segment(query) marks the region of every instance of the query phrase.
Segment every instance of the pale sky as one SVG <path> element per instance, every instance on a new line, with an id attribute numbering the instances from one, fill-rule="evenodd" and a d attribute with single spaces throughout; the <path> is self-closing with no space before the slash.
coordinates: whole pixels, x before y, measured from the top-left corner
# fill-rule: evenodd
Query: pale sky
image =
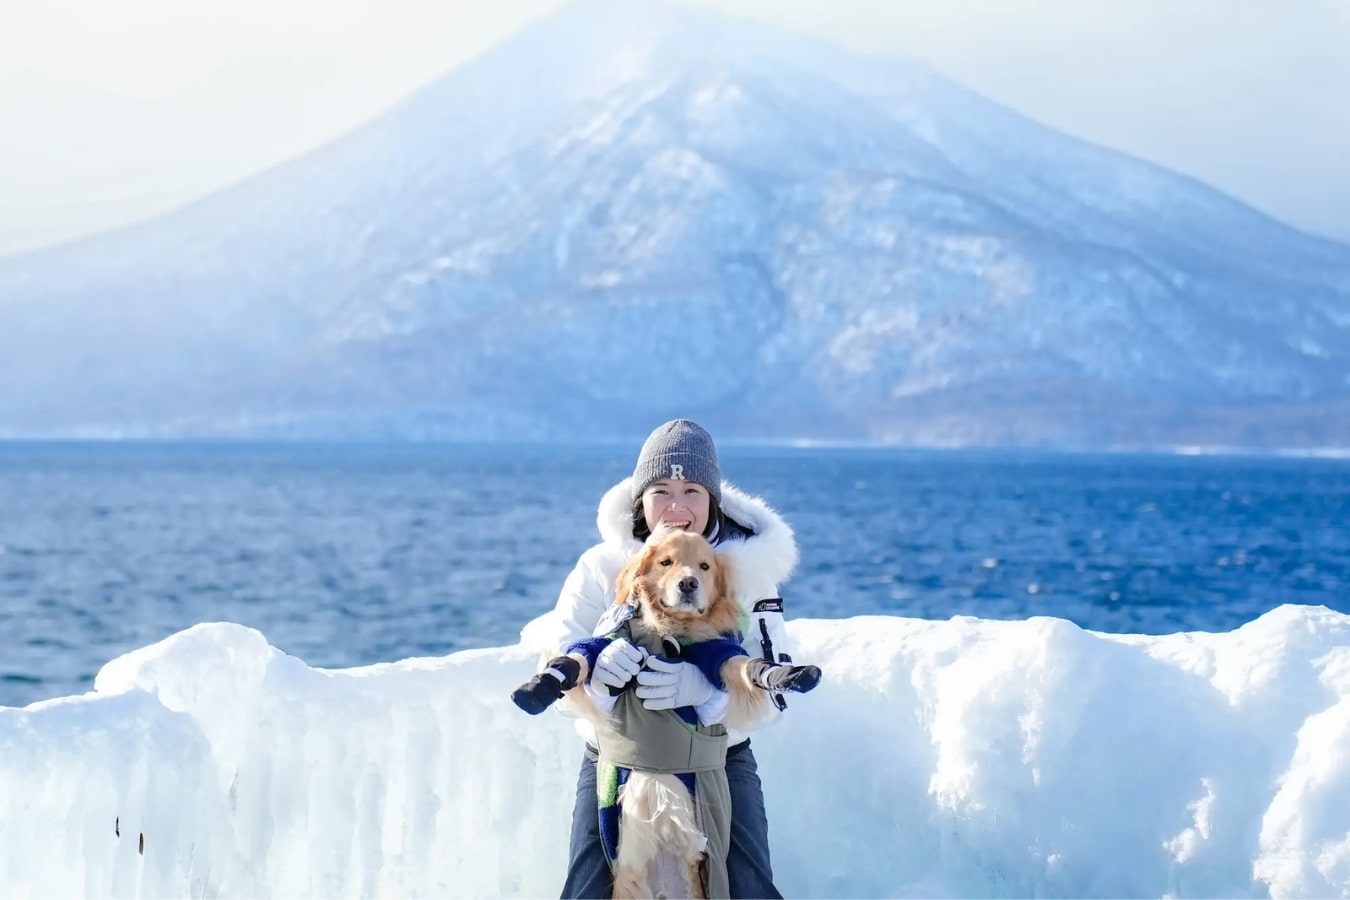
<path id="1" fill-rule="evenodd" d="M 0 256 L 152 216 L 306 151 L 367 119 L 559 3 L 554 0 L 0 0 Z M 699 5 L 812 33 L 858 49 L 918 58 L 950 77 L 1047 125 L 1192 175 L 1299 228 L 1350 242 L 1350 0 L 691 0 Z"/>

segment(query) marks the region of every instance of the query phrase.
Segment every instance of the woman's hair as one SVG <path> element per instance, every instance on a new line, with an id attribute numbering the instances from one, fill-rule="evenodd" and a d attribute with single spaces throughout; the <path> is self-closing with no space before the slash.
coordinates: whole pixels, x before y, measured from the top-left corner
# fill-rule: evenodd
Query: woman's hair
<path id="1" fill-rule="evenodd" d="M 709 495 L 709 503 L 708 520 L 702 535 L 712 541 L 716 535 L 719 539 L 727 534 L 726 524 L 727 520 L 717 499 Z M 632 533 L 635 538 L 645 542 L 651 533 L 647 525 L 641 495 L 633 502 L 632 513 Z"/>

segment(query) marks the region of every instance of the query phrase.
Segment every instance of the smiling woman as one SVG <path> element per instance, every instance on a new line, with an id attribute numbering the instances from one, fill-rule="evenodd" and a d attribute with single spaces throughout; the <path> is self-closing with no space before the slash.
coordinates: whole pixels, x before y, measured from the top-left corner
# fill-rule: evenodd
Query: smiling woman
<path id="1" fill-rule="evenodd" d="M 597 520 L 603 541 L 584 553 L 562 587 L 556 608 L 527 627 L 527 642 L 545 648 L 541 663 L 560 656 L 568 646 L 613 632 L 620 573 L 634 556 L 642 552 L 653 533 L 667 534 L 674 529 L 702 534 L 730 564 L 730 594 L 743 613 L 739 644 L 760 665 L 774 666 L 787 659 L 779 586 L 796 566 L 797 550 L 792 531 L 772 508 L 723 481 L 712 435 L 692 420 L 678 419 L 658 427 L 644 442 L 632 475 L 609 490 L 601 502 Z M 777 720 L 786 704 L 776 692 L 753 721 L 727 722 L 731 698 L 690 661 L 644 667 L 645 655 L 625 639 L 611 639 L 588 669 L 588 693 L 643 685 L 636 694 L 647 709 L 693 708 L 702 726 L 727 725 L 727 749 L 725 762 L 731 814 L 726 860 L 727 889 L 731 897 L 778 897 L 771 866 L 763 792 L 747 732 Z M 609 779 L 600 779 L 594 727 L 582 718 L 577 727 L 588 743 L 578 781 L 564 897 L 609 897 L 613 890 L 612 862 L 602 835 L 600 792 Z"/>

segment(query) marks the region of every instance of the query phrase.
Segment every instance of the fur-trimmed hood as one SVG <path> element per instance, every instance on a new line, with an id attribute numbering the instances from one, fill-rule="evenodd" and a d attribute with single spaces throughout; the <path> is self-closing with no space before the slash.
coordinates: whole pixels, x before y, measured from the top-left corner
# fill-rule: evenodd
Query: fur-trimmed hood
<path id="1" fill-rule="evenodd" d="M 798 550 L 792 530 L 779 514 L 760 498 L 745 493 L 727 482 L 722 481 L 722 513 L 754 534 L 745 540 L 727 540 L 718 545 L 717 550 L 731 561 L 734 583 L 739 587 L 738 594 L 749 593 L 748 584 L 780 585 L 789 578 L 798 560 Z M 622 549 L 627 557 L 641 549 L 642 542 L 632 536 L 632 519 L 631 478 L 626 478 L 607 491 L 600 503 L 597 515 L 597 526 L 605 543 Z"/>

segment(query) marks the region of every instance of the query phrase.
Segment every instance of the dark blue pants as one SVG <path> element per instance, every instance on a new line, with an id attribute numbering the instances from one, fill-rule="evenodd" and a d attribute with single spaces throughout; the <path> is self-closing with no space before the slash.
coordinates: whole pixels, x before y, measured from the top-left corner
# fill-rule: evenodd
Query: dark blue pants
<path id="1" fill-rule="evenodd" d="M 761 785 L 754 756 L 747 740 L 728 749 L 727 772 L 732 808 L 730 843 L 727 865 L 731 898 L 771 898 L 781 900 L 781 895 L 773 885 L 768 840 L 768 828 Z M 612 893 L 611 872 L 601 845 L 598 820 L 596 773 L 596 756 L 589 746 L 580 768 L 570 843 L 568 872 L 561 896 L 566 900 L 573 898 L 609 898 Z"/>

